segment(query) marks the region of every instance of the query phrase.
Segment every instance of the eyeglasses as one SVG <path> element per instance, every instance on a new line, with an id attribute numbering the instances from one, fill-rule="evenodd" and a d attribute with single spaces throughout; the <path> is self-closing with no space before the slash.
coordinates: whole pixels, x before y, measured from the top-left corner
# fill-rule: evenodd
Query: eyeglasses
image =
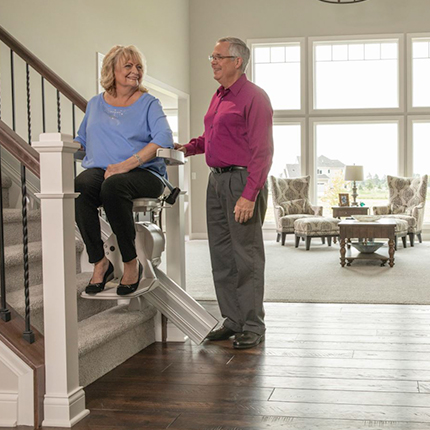
<path id="1" fill-rule="evenodd" d="M 226 58 L 238 58 L 235 56 L 230 56 L 214 55 L 210 55 L 208 58 L 208 59 L 211 63 L 213 61 L 217 61 L 217 62 Z"/>

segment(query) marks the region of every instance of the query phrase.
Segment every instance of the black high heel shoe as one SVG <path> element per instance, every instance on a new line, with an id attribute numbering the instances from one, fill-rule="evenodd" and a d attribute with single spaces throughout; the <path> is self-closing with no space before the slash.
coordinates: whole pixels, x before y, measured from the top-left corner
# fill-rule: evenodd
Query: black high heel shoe
<path id="1" fill-rule="evenodd" d="M 140 283 L 143 271 L 143 267 L 141 263 L 139 261 L 138 277 L 138 281 L 135 283 L 128 285 L 122 284 L 122 279 L 117 289 L 117 294 L 122 296 L 130 294 L 136 291 Z"/>
<path id="2" fill-rule="evenodd" d="M 114 268 L 111 262 L 109 260 L 109 265 L 107 270 L 104 275 L 103 280 L 102 282 L 98 283 L 89 283 L 84 291 L 88 294 L 96 294 L 104 290 L 105 284 L 114 278 Z"/>

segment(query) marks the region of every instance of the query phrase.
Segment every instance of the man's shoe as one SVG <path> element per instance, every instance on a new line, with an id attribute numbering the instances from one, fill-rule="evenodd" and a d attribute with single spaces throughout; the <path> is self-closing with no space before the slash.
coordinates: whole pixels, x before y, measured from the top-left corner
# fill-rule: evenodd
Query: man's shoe
<path id="1" fill-rule="evenodd" d="M 265 337 L 264 335 L 260 335 L 256 333 L 248 331 L 243 331 L 240 335 L 236 336 L 236 337 L 233 343 L 233 347 L 236 349 L 245 349 L 252 348 L 263 342 Z"/>
<path id="2" fill-rule="evenodd" d="M 226 340 L 230 338 L 232 336 L 236 334 L 236 332 L 222 325 L 222 326 L 213 330 L 207 335 L 206 339 L 212 341 L 217 341 Z"/>

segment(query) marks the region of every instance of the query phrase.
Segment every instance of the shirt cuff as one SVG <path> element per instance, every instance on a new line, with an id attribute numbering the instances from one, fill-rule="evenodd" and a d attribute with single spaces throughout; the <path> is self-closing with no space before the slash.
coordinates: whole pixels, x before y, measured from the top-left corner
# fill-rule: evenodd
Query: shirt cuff
<path id="1" fill-rule="evenodd" d="M 245 185 L 245 188 L 241 196 L 248 200 L 255 202 L 256 199 L 259 193 L 259 190 L 255 190 L 248 188 Z"/>
<path id="2" fill-rule="evenodd" d="M 183 146 L 186 148 L 186 156 L 191 156 L 196 154 L 195 147 L 193 144 L 187 144 Z"/>

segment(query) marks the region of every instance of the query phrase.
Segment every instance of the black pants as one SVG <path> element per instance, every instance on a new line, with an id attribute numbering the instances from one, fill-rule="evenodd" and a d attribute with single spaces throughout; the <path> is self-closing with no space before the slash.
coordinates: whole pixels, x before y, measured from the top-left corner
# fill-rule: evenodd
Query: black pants
<path id="1" fill-rule="evenodd" d="M 213 277 L 218 302 L 222 315 L 225 319 L 224 325 L 237 332 L 250 331 L 261 335 L 265 333 L 264 312 L 263 300 L 264 296 L 264 279 L 265 259 L 262 226 L 267 206 L 268 189 L 266 184 L 257 197 L 252 218 L 246 222 L 241 224 L 235 221 L 234 208 L 243 191 L 249 174 L 243 170 L 220 173 L 210 173 L 207 191 L 207 217 L 208 235 Z"/>
<path id="2" fill-rule="evenodd" d="M 101 239 L 100 224 L 98 214 L 98 207 L 103 206 L 112 229 L 117 238 L 123 262 L 128 262 L 136 258 L 134 221 L 132 210 L 132 199 L 145 197 L 156 198 L 160 196 L 165 188 L 161 180 L 147 170 L 137 168 L 127 173 L 114 175 L 105 180 L 104 176 L 105 170 L 98 168 L 92 168 L 84 171 L 75 178 L 75 190 L 81 194 L 76 200 L 75 206 L 76 212 L 76 220 L 88 252 L 90 263 L 99 262 L 104 256 L 103 243 Z"/>

